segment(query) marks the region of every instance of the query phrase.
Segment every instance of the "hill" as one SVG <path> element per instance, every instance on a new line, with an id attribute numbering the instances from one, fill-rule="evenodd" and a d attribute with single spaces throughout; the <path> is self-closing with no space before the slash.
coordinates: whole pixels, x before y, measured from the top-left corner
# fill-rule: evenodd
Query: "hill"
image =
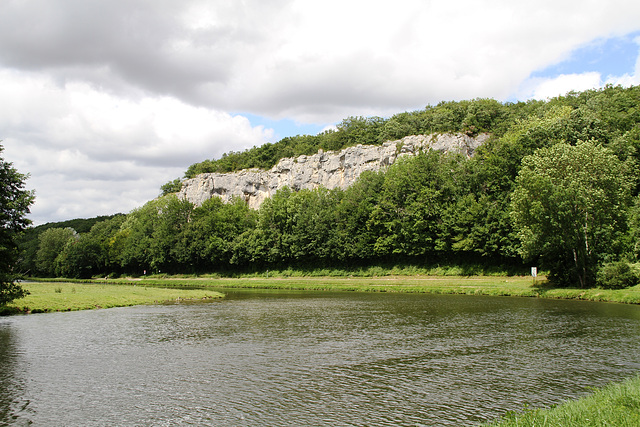
<path id="1" fill-rule="evenodd" d="M 409 135 L 456 134 L 474 137 L 485 133 L 491 135 L 471 156 L 430 150 L 402 158 L 382 171 L 363 171 L 350 187 L 298 186 L 290 184 L 271 193 L 257 209 L 251 209 L 245 199 L 233 198 L 227 204 L 216 198 L 196 203 L 169 193 L 147 203 L 127 215 L 99 222 L 60 250 L 51 271 L 68 276 L 118 274 L 141 274 L 147 272 L 230 274 L 278 268 L 340 266 L 350 269 L 380 264 L 429 265 L 468 263 L 499 267 L 536 265 L 551 272 L 552 281 L 593 286 L 599 276 L 629 275 L 628 263 L 640 257 L 640 203 L 637 198 L 640 181 L 640 87 L 607 87 L 540 101 L 505 103 L 485 99 L 443 103 L 414 112 L 401 113 L 389 118 L 348 118 L 334 130 L 314 136 L 298 136 L 192 165 L 185 175 L 190 178 L 202 173 L 236 172 L 245 168 L 272 169 L 284 158 L 319 157 L 360 145 L 384 147 L 384 141 L 397 141 Z M 24 270 L 39 271 L 27 262 Z"/>

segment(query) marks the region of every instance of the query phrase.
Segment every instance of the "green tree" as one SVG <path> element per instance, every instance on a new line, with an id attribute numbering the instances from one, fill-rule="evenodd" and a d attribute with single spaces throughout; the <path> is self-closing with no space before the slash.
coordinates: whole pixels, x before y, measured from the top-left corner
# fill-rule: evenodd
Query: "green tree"
<path id="1" fill-rule="evenodd" d="M 182 181 L 178 178 L 171 181 L 170 181 L 161 186 L 161 195 L 164 196 L 169 194 L 176 193 L 180 191 L 182 187 Z"/>
<path id="2" fill-rule="evenodd" d="M 293 195 L 293 191 L 288 187 L 282 187 L 273 196 L 265 200 L 260 207 L 257 223 L 257 230 L 249 235 L 245 235 L 244 238 L 251 238 L 254 242 L 249 245 L 255 251 L 251 254 L 244 254 L 244 256 L 265 263 L 276 263 L 291 259 L 291 239 L 294 222 L 294 212 L 292 199 Z"/>
<path id="3" fill-rule="evenodd" d="M 291 243 L 291 255 L 294 260 L 303 261 L 327 260 L 332 258 L 335 252 L 331 246 L 337 227 L 336 208 L 344 193 L 339 189 L 331 190 L 321 187 L 313 190 L 301 190 L 291 195 L 290 202 L 290 210 L 292 214 L 292 222 L 290 239 Z"/>
<path id="4" fill-rule="evenodd" d="M 629 250 L 631 258 L 636 260 L 640 260 L 640 195 L 635 197 L 635 200 L 631 209 L 629 213 Z"/>
<path id="5" fill-rule="evenodd" d="M 371 213 L 367 226 L 377 234 L 374 250 L 376 255 L 383 256 L 395 255 L 412 257 L 433 254 L 444 249 L 440 238 L 443 230 L 443 214 L 449 205 L 455 201 L 455 180 L 461 159 L 456 155 L 444 154 L 437 151 L 429 151 L 410 158 L 403 158 L 387 171 L 378 203 Z"/>
<path id="6" fill-rule="evenodd" d="M 110 248 L 116 256 L 115 262 L 121 269 L 134 274 L 141 274 L 145 271 L 150 269 L 152 257 L 150 249 L 155 217 L 157 211 L 154 207 L 154 201 L 150 201 L 141 207 L 135 209 L 127 215 L 119 230 L 115 234 L 110 241 Z"/>
<path id="7" fill-rule="evenodd" d="M 100 246 L 100 257 L 94 264 L 96 269 L 100 272 L 105 274 L 119 272 L 118 259 L 118 248 L 114 246 L 115 237 L 120 230 L 122 225 L 126 219 L 126 215 L 118 214 L 94 224 L 86 237 Z"/>
<path id="8" fill-rule="evenodd" d="M 30 206 L 33 202 L 34 197 L 32 192 L 24 189 L 27 176 L 18 172 L 11 163 L 0 157 L 0 306 L 22 297 L 28 293 L 15 282 L 16 276 L 14 269 L 19 256 L 16 243 L 17 236 L 31 223 L 25 216 L 30 212 Z M 4 149 L 0 144 L 0 155 Z"/>
<path id="9" fill-rule="evenodd" d="M 130 213 L 113 239 L 112 244 L 114 248 L 118 248 L 120 265 L 125 269 L 139 274 L 146 270 L 153 271 L 173 272 L 177 271 L 176 249 L 181 239 L 181 235 L 186 227 L 194 208 L 193 204 L 183 199 L 179 199 L 174 193 L 148 202 L 144 205 Z"/>
<path id="10" fill-rule="evenodd" d="M 194 209 L 190 220 L 176 245 L 175 257 L 183 266 L 195 271 L 218 269 L 228 267 L 233 255 L 233 241 L 246 231 L 255 228 L 257 212 L 249 208 L 246 202 L 239 198 L 235 198 L 229 203 L 225 203 L 218 197 L 213 197 L 205 201 L 201 206 Z"/>
<path id="11" fill-rule="evenodd" d="M 86 234 L 76 239 L 70 239 L 63 250 L 56 259 L 56 274 L 59 276 L 85 279 L 93 277 L 91 276 L 98 272 L 103 255 L 102 248 L 96 240 L 92 239 L 90 235 Z"/>
<path id="12" fill-rule="evenodd" d="M 112 219 L 119 218 L 120 224 L 126 218 L 122 213 L 109 216 L 102 216 L 86 219 L 76 219 L 59 222 L 54 222 L 40 225 L 36 227 L 30 227 L 24 231 L 18 240 L 18 245 L 20 252 L 20 256 L 19 269 L 26 274 L 37 274 L 37 264 L 36 259 L 39 246 L 39 236 L 46 230 L 52 228 L 71 228 L 81 234 L 89 233 L 94 234 L 93 229 L 94 225 L 111 222 Z M 102 240 L 108 240 L 118 229 L 109 231 L 111 235 Z"/>
<path id="13" fill-rule="evenodd" d="M 51 228 L 44 231 L 39 237 L 39 247 L 36 256 L 36 267 L 40 273 L 52 277 L 56 275 L 56 261 L 58 257 L 63 251 L 70 240 L 75 240 L 79 237 L 74 229 L 68 228 Z"/>
<path id="14" fill-rule="evenodd" d="M 378 236 L 377 232 L 367 225 L 372 213 L 379 201 L 385 177 L 383 172 L 364 171 L 352 186 L 346 189 L 342 198 L 336 207 L 334 215 L 335 221 L 335 230 L 331 244 L 333 256 L 339 261 L 362 260 L 374 258 L 374 245 Z"/>
<path id="15" fill-rule="evenodd" d="M 495 123 L 504 119 L 505 113 L 505 109 L 503 105 L 497 101 L 492 99 L 477 99 L 469 103 L 462 126 L 464 132 L 470 135 L 474 135 L 480 132 L 485 132 L 494 128 Z"/>
<path id="16" fill-rule="evenodd" d="M 523 166 L 516 180 L 516 186 L 512 196 L 511 215 L 521 243 L 520 251 L 524 258 L 529 259 L 539 256 L 542 267 L 549 269 L 553 281 L 563 284 L 578 283 L 583 288 L 594 284 L 597 265 L 608 255 L 616 252 L 615 244 L 625 231 L 627 222 L 626 215 L 630 202 L 631 181 L 628 174 L 628 167 L 609 150 L 593 142 L 580 142 L 575 146 L 563 143 L 542 149 L 523 159 Z"/>
<path id="17" fill-rule="evenodd" d="M 152 268 L 162 271 L 171 272 L 175 273 L 179 271 L 178 258 L 179 254 L 176 250 L 181 239 L 181 236 L 190 220 L 194 207 L 192 203 L 185 199 L 180 199 L 175 195 L 169 195 L 158 199 L 155 205 L 157 211 L 155 212 L 154 225 L 150 243 L 150 248 L 152 255 L 152 260 L 151 264 Z"/>

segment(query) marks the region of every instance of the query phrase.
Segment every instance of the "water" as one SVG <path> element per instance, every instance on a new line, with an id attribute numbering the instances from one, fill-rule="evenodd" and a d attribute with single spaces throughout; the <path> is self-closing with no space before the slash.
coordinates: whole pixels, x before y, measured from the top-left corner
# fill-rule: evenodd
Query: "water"
<path id="1" fill-rule="evenodd" d="M 164 305 L 0 318 L 0 425 L 144 425 L 287 426 L 292 425 L 367 426 L 473 425 L 525 407 L 550 405 L 590 393 L 590 388 L 634 375 L 640 369 L 640 307 L 612 304 L 513 298 L 392 294 L 265 292 L 232 292 L 225 300 L 203 303 Z"/>

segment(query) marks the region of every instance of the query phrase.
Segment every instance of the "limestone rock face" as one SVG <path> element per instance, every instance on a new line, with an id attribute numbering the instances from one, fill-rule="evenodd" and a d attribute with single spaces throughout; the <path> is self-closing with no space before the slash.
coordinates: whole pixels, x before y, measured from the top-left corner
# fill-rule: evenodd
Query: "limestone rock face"
<path id="1" fill-rule="evenodd" d="M 489 134 L 483 134 L 473 137 L 463 134 L 434 134 L 409 136 L 399 140 L 386 142 L 380 146 L 366 146 L 360 145 L 346 148 L 338 152 L 319 152 L 315 155 L 281 159 L 271 170 L 250 169 L 231 173 L 206 173 L 184 181 L 178 195 L 199 206 L 210 197 L 220 197 L 225 201 L 230 201 L 232 197 L 239 197 L 246 201 L 251 208 L 257 208 L 280 188 L 287 186 L 295 191 L 303 189 L 314 189 L 322 186 L 330 189 L 339 188 L 344 189 L 353 184 L 363 171 L 376 171 L 386 168 L 396 162 L 402 156 L 413 155 L 425 150 L 438 150 L 446 152 L 456 152 L 471 157 L 476 149 L 489 138 Z"/>

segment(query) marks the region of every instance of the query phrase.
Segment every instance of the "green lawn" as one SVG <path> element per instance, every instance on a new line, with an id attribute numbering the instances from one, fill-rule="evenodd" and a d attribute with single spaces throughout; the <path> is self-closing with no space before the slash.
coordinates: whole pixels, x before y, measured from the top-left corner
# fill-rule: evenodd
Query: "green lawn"
<path id="1" fill-rule="evenodd" d="M 543 277 L 534 282 L 530 276 L 381 276 L 379 277 L 303 277 L 223 278 L 145 278 L 142 283 L 174 287 L 254 288 L 273 289 L 319 290 L 379 292 L 399 292 L 504 296 L 539 297 L 561 299 L 575 299 L 640 304 L 640 286 L 619 290 L 551 288 Z"/>
<path id="2" fill-rule="evenodd" d="M 239 278 L 175 277 L 147 277 L 143 279 L 124 279 L 110 280 L 108 284 L 102 279 L 96 279 L 90 283 L 83 281 L 53 281 L 23 284 L 32 294 L 14 302 L 8 306 L 23 312 L 62 311 L 144 304 L 181 299 L 199 299 L 223 296 L 208 289 L 243 288 L 298 290 L 350 291 L 371 292 L 393 292 L 533 297 L 561 299 L 575 299 L 640 304 L 640 285 L 620 290 L 552 288 L 542 276 L 534 282 L 530 276 L 421 276 L 337 277 L 268 277 Z"/>
<path id="3" fill-rule="evenodd" d="M 511 413 L 502 419 L 486 425 L 496 427 L 554 427 L 559 426 L 568 427 L 608 426 L 631 427 L 640 426 L 640 377 L 635 377 L 621 383 L 611 384 L 586 397 L 574 401 L 570 401 L 550 409 L 537 409 Z"/>
<path id="4" fill-rule="evenodd" d="M 203 299 L 224 297 L 221 293 L 203 289 L 190 290 L 186 289 L 170 289 L 137 285 L 111 284 L 69 283 L 60 282 L 36 283 L 29 282 L 22 285 L 31 293 L 24 298 L 16 300 L 7 306 L 6 311 L 10 313 L 16 311 L 25 313 L 82 310 L 86 309 L 105 308 L 157 303 L 188 299 Z"/>

